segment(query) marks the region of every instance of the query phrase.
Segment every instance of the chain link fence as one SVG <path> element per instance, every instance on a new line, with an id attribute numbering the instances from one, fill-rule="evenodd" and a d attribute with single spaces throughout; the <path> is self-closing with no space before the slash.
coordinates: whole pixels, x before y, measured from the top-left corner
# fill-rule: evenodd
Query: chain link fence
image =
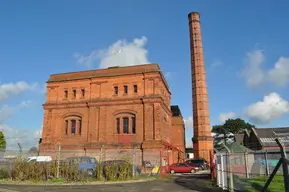
<path id="1" fill-rule="evenodd" d="M 64 162 L 71 158 L 80 157 L 91 157 L 96 159 L 98 163 L 108 161 L 112 161 L 123 160 L 130 163 L 133 167 L 135 177 L 136 176 L 152 176 L 159 175 L 161 176 L 166 174 L 168 169 L 169 164 L 168 161 L 170 152 L 166 150 L 162 150 L 158 152 L 151 154 L 154 156 L 149 160 L 144 160 L 142 151 L 138 148 L 128 149 L 123 149 L 117 146 L 114 148 L 108 148 L 104 145 L 99 149 L 77 149 L 77 145 L 70 146 L 58 144 L 56 144 L 54 149 L 42 150 L 38 151 L 37 149 L 29 150 L 7 150 L 1 152 L 0 165 L 0 170 L 6 170 L 10 177 L 14 161 L 20 158 L 27 161 L 32 157 L 43 156 L 50 156 L 54 162 L 59 163 L 58 169 L 61 169 L 62 162 Z"/>
<path id="2" fill-rule="evenodd" d="M 252 190 L 261 191 L 269 177 L 272 173 L 275 167 L 278 163 L 281 157 L 281 151 L 253 151 L 247 152 L 242 153 L 216 153 L 216 159 L 217 181 L 217 185 L 225 190 L 244 191 L 248 191 Z M 273 180 L 273 183 L 269 186 L 270 191 L 277 191 L 280 189 L 280 185 L 284 186 L 283 174 L 282 165 L 278 170 Z M 289 153 L 286 154 L 289 155 Z"/>

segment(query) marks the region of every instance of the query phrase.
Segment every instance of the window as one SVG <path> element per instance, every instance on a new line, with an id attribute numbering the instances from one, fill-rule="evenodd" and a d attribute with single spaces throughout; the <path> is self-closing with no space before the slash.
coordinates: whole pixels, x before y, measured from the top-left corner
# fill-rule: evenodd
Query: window
<path id="1" fill-rule="evenodd" d="M 125 117 L 123 119 L 123 133 L 128 134 L 129 132 L 129 118 Z"/>
<path id="2" fill-rule="evenodd" d="M 73 95 L 75 99 L 76 96 L 76 90 L 73 90 Z"/>
<path id="3" fill-rule="evenodd" d="M 71 120 L 71 132 L 74 136 L 75 135 L 76 129 L 76 120 Z"/>
<path id="4" fill-rule="evenodd" d="M 116 116 L 115 123 L 116 127 L 115 128 L 116 131 L 114 132 L 117 134 L 136 134 L 136 117 L 134 113 L 126 112 L 122 113 L 121 113 Z"/>
<path id="5" fill-rule="evenodd" d="M 65 116 L 63 120 L 63 130 L 65 130 L 65 135 L 68 136 L 78 135 L 82 135 L 82 115 L 80 114 L 75 114 L 71 113 L 66 115 Z"/>
<path id="6" fill-rule="evenodd" d="M 81 135 L 82 127 L 82 120 L 79 120 L 79 135 Z"/>
<path id="7" fill-rule="evenodd" d="M 138 92 L 138 88 L 137 85 L 132 86 L 134 87 L 134 93 L 137 93 Z"/>
<path id="8" fill-rule="evenodd" d="M 135 134 L 136 132 L 136 121 L 135 117 L 132 117 L 132 133 Z"/>
<path id="9" fill-rule="evenodd" d="M 82 97 L 85 97 L 85 89 L 81 89 L 81 93 Z"/>
<path id="10" fill-rule="evenodd" d="M 68 98 L 68 90 L 66 90 L 64 91 L 65 95 L 65 98 Z"/>
<path id="11" fill-rule="evenodd" d="M 68 135 L 68 120 L 66 120 L 65 123 L 65 134 Z"/>
<path id="12" fill-rule="evenodd" d="M 117 95 L 118 95 L 118 87 L 116 85 L 114 88 L 114 94 Z"/>
<path id="13" fill-rule="evenodd" d="M 116 121 L 117 121 L 116 123 L 117 125 L 116 124 L 117 128 L 117 134 L 120 134 L 120 118 L 117 118 Z"/>
<path id="14" fill-rule="evenodd" d="M 128 86 L 126 84 L 124 87 L 124 93 L 127 94 L 128 92 Z"/>

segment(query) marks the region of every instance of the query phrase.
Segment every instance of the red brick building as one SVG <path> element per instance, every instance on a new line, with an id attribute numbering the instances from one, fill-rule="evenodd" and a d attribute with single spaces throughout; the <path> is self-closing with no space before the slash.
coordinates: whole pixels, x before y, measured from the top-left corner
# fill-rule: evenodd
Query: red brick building
<path id="1" fill-rule="evenodd" d="M 118 153 L 123 152 L 131 153 L 135 150 L 136 163 L 140 164 L 144 161 L 152 161 L 158 164 L 162 156 L 166 156 L 166 160 L 170 163 L 184 157 L 185 144 L 184 129 L 184 122 L 178 106 L 171 107 L 171 94 L 167 83 L 158 65 L 156 64 L 143 65 L 124 67 L 113 67 L 104 69 L 58 74 L 51 75 L 47 83 L 47 89 L 46 102 L 43 106 L 44 110 L 44 119 L 42 137 L 42 141 L 40 145 L 40 155 L 48 154 L 52 150 L 56 150 L 61 144 L 61 151 L 71 151 L 71 153 L 61 153 L 62 158 L 78 155 L 86 155 L 98 157 L 102 147 L 104 159 L 114 158 Z"/>

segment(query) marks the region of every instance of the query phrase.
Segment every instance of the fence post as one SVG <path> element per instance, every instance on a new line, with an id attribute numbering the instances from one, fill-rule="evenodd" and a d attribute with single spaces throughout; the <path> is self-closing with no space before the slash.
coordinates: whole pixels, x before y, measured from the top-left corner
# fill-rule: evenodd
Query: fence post
<path id="1" fill-rule="evenodd" d="M 220 177 L 221 179 L 220 174 L 220 162 L 218 161 L 219 157 L 218 153 L 216 153 L 216 165 L 217 179 L 217 186 L 220 187 Z"/>
<path id="2" fill-rule="evenodd" d="M 248 156 L 247 149 L 244 153 L 245 167 L 246 174 L 246 178 L 249 178 L 248 168 L 247 159 L 247 154 Z"/>
<path id="3" fill-rule="evenodd" d="M 221 182 L 223 183 L 221 183 L 223 190 L 225 187 L 225 179 L 224 181 L 225 177 L 224 163 L 223 159 L 224 157 L 222 153 L 221 156 Z"/>
<path id="4" fill-rule="evenodd" d="M 280 148 L 281 152 L 282 163 L 283 173 L 284 180 L 285 190 L 287 192 L 289 192 L 289 179 L 288 170 L 288 166 L 286 162 L 286 157 L 287 157 L 285 148 L 283 143 L 280 142 L 279 139 L 276 139 L 276 141 Z"/>
<path id="5" fill-rule="evenodd" d="M 232 168 L 230 160 L 230 154 L 231 152 L 229 148 L 224 144 L 223 144 L 225 148 L 228 152 L 228 163 L 227 161 L 229 168 L 230 180 L 230 184 L 229 191 L 234 191 L 234 187 L 233 178 Z"/>
<path id="6" fill-rule="evenodd" d="M 267 151 L 266 149 L 264 156 L 265 154 L 265 158 L 266 170 L 266 175 L 269 176 L 269 169 L 268 160 Z"/>
<path id="7" fill-rule="evenodd" d="M 58 149 L 57 162 L 57 178 L 59 178 L 59 174 L 60 164 L 60 159 L 61 145 L 62 144 L 58 143 Z"/>
<path id="8" fill-rule="evenodd" d="M 135 177 L 135 167 L 136 169 L 135 162 L 135 157 L 136 151 L 136 147 L 134 147 L 133 152 L 132 156 L 133 155 L 132 163 L 133 165 L 132 164 L 133 168 L 133 177 Z"/>
<path id="9" fill-rule="evenodd" d="M 100 155 L 100 162 L 104 161 L 103 160 L 103 151 L 104 145 L 101 146 Z"/>

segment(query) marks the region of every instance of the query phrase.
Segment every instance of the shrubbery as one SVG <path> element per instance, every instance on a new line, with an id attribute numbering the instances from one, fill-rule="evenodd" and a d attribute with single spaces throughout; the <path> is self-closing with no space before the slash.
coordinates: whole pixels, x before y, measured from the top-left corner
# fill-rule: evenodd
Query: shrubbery
<path id="1" fill-rule="evenodd" d="M 109 165 L 104 165 L 101 163 L 97 165 L 97 175 L 96 173 L 97 180 L 105 180 L 110 181 L 121 180 L 125 180 L 129 179 L 133 177 L 133 168 L 131 164 L 126 162 L 122 163 L 113 163 Z"/>
<path id="2" fill-rule="evenodd" d="M 13 180 L 18 180 L 23 181 L 25 180 L 44 181 L 58 177 L 57 176 L 57 163 L 56 161 L 43 163 L 35 163 L 27 162 L 21 159 L 17 159 L 13 164 L 12 172 L 11 175 Z M 78 181 L 84 178 L 84 173 L 79 172 L 78 170 L 78 166 L 76 165 L 69 165 L 68 163 L 62 162 L 61 163 L 59 167 L 59 178 L 62 178 L 66 181 Z"/>
<path id="3" fill-rule="evenodd" d="M 4 179 L 9 178 L 9 174 L 7 170 L 2 168 L 0 170 L 0 179 Z"/>
<path id="4" fill-rule="evenodd" d="M 59 168 L 59 174 L 57 179 L 57 168 L 58 166 L 57 161 L 41 163 L 35 163 L 27 162 L 22 159 L 16 159 L 12 166 L 11 177 L 14 180 L 23 181 L 27 180 L 34 181 L 46 181 L 50 180 L 52 182 L 56 182 L 79 181 L 86 179 L 87 174 L 78 170 L 78 164 L 70 164 L 65 162 L 61 162 Z M 106 165 L 100 162 L 96 167 L 95 172 L 94 180 L 116 181 L 117 180 L 126 180 L 132 178 L 133 174 L 133 168 L 131 164 L 126 161 L 121 162 L 123 163 L 113 163 Z M 0 178 L 7 178 L 10 176 L 6 170 L 6 173 L 0 169 Z"/>

